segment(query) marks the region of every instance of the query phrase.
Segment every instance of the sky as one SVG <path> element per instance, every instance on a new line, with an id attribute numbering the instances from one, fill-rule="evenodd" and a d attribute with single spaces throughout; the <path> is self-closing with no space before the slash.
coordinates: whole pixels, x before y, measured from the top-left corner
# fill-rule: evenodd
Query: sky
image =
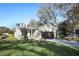
<path id="1" fill-rule="evenodd" d="M 27 23 L 32 19 L 36 19 L 37 20 L 38 19 L 37 15 L 37 11 L 39 7 L 39 4 L 34 4 L 30 3 L 32 4 L 28 3 L 25 4 L 23 3 L 24 4 L 20 3 L 22 4 L 18 3 L 19 4 L 13 3 L 14 4 L 10 3 L 5 3 L 7 4 L 3 3 L 5 4 L 0 4 L 0 26 L 5 26 L 11 28 L 15 26 L 17 22 L 18 23 Z"/>
<path id="2" fill-rule="evenodd" d="M 37 13 L 38 10 L 40 6 L 40 4 L 36 3 L 38 4 L 32 3 L 0 3 L 0 26 L 5 26 L 10 28 L 14 28 L 15 27 L 17 23 L 26 23 L 26 24 L 32 19 L 38 20 Z M 63 19 L 61 17 L 58 18 Z"/>

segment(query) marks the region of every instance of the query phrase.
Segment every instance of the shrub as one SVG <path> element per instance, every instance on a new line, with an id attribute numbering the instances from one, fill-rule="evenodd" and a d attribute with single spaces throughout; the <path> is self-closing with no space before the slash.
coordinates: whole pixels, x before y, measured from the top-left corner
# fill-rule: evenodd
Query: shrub
<path id="1" fill-rule="evenodd" d="M 60 40 L 61 39 L 64 39 L 65 38 L 64 35 L 59 35 Z"/>

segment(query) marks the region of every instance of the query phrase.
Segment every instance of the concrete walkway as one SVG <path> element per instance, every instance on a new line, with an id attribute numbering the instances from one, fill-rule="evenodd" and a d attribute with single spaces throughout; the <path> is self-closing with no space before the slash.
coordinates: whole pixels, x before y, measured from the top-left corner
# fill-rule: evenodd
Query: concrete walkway
<path id="1" fill-rule="evenodd" d="M 67 46 L 70 46 L 79 48 L 79 42 L 73 41 L 69 41 L 61 39 L 47 39 L 47 41 L 55 42 L 58 43 L 63 44 Z"/>

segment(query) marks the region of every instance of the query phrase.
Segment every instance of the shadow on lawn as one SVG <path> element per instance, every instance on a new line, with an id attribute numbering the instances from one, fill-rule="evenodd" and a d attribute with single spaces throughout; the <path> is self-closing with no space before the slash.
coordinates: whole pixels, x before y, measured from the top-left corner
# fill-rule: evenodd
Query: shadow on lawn
<path id="1" fill-rule="evenodd" d="M 79 50 L 74 49 L 70 47 L 64 46 L 64 45 L 60 45 L 60 44 L 59 45 L 56 43 L 53 42 L 53 43 L 52 42 L 38 42 L 38 41 L 34 41 L 33 43 L 32 41 L 14 41 L 14 42 L 8 42 L 9 43 L 12 43 L 8 45 L 2 46 L 0 45 L 0 52 L 1 50 L 9 50 L 9 49 L 15 49 L 15 50 L 18 49 L 19 51 L 29 51 L 30 52 L 36 53 L 37 55 L 40 55 L 40 56 L 46 56 L 49 55 L 50 57 L 51 55 L 57 55 L 58 57 L 60 54 L 61 56 L 78 56 L 79 55 Z M 36 45 L 37 47 L 45 48 L 50 51 L 51 53 L 54 53 L 54 54 L 49 54 L 49 53 L 46 53 L 46 51 L 45 50 L 43 50 L 40 52 L 38 50 L 36 51 L 36 50 L 34 50 L 36 48 Z M 23 46 L 18 46 L 18 44 L 26 44 L 26 43 L 30 43 L 32 45 L 32 48 L 31 49 L 28 49 L 28 46 L 25 45 L 24 47 Z M 6 42 L 7 43 L 7 42 Z M 2 43 L 3 44 L 3 43 Z"/>
<path id="2" fill-rule="evenodd" d="M 53 55 L 57 55 L 60 56 L 58 55 L 65 56 L 78 56 L 79 54 L 79 50 L 77 50 L 73 48 L 67 46 L 61 45 L 57 45 L 57 43 L 52 42 L 54 43 L 50 42 L 52 43 L 46 42 L 48 43 L 42 44 L 39 45 L 38 43 L 38 46 L 46 48 L 52 52 L 53 53 L 54 51 L 55 54 Z"/>
<path id="3" fill-rule="evenodd" d="M 35 53 L 40 56 L 41 54 L 43 56 L 44 55 L 45 57 L 46 53 L 40 52 L 33 50 L 34 46 L 33 42 L 29 41 L 29 44 L 30 42 L 33 46 L 33 48 L 32 49 L 28 49 L 28 48 L 29 47 L 25 48 L 21 46 L 18 46 L 19 42 L 20 44 L 27 43 L 23 41 L 23 42 L 16 41 L 18 42 L 16 43 L 12 43 L 9 45 L 2 47 L 4 46 L 0 46 L 0 52 L 1 50 L 5 50 L 16 49 L 14 50 L 18 49 L 20 51 L 27 51 Z M 24 55 L 23 54 L 23 56 L 24 56 Z"/>

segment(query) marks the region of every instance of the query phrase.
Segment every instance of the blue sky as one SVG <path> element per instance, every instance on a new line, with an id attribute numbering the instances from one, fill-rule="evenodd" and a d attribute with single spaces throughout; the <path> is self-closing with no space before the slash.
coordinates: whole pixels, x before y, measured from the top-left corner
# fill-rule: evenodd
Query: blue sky
<path id="1" fill-rule="evenodd" d="M 31 3 L 3 3 L 1 4 L 0 2 L 0 26 L 5 26 L 11 28 L 15 27 L 16 23 L 27 23 L 32 19 L 38 20 L 37 13 L 38 8 L 39 10 L 40 5 L 39 4 Z M 60 17 L 58 17 L 61 19 L 64 19 Z"/>
<path id="2" fill-rule="evenodd" d="M 32 19 L 37 19 L 35 20 L 39 19 L 37 17 L 37 11 L 39 7 L 39 4 L 34 4 L 30 3 L 32 4 L 28 3 L 24 4 L 25 3 L 21 4 L 20 3 L 18 4 L 11 4 L 13 3 L 9 4 L 11 3 L 7 4 L 8 3 L 4 4 L 0 4 L 0 26 L 4 26 L 11 27 L 11 28 L 15 26 L 17 22 L 18 23 L 23 23 L 21 22 L 26 23 L 27 23 Z"/>

